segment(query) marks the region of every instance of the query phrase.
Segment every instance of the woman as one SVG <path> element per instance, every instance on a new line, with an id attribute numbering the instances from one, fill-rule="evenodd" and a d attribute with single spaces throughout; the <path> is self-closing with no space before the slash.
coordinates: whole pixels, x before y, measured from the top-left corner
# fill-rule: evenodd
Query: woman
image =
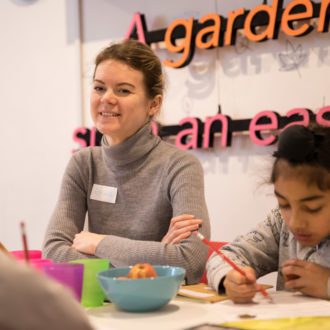
<path id="1" fill-rule="evenodd" d="M 200 164 L 194 156 L 162 141 L 151 133 L 150 121 L 160 110 L 163 98 L 164 83 L 161 63 L 148 46 L 132 40 L 109 46 L 96 57 L 91 96 L 91 114 L 96 127 L 103 135 L 102 146 L 84 149 L 74 154 L 66 170 L 63 180 L 59 200 L 46 233 L 44 255 L 57 261 L 91 257 L 108 258 L 113 266 L 118 267 L 143 262 L 181 266 L 187 270 L 187 283 L 198 282 L 203 272 L 207 255 L 207 249 L 192 233 L 202 224 L 202 233 L 208 237 L 210 229 L 204 194 L 203 172 Z M 83 231 L 87 212 L 89 231 Z"/>
<path id="2" fill-rule="evenodd" d="M 244 303 L 251 302 L 258 289 L 256 278 L 274 271 L 278 271 L 277 290 L 290 289 L 307 295 L 330 300 L 330 152 L 330 127 L 315 127 L 291 126 L 284 130 L 280 135 L 277 151 L 274 154 L 275 160 L 271 174 L 271 181 L 274 186 L 274 192 L 278 202 L 278 208 L 271 211 L 266 220 L 258 225 L 257 228 L 244 235 L 240 236 L 232 243 L 223 247 L 222 251 L 245 271 L 245 276 L 232 269 L 215 254 L 211 256 L 207 266 L 209 283 L 213 288 L 221 290 L 225 289 L 227 296 L 236 303 Z"/>

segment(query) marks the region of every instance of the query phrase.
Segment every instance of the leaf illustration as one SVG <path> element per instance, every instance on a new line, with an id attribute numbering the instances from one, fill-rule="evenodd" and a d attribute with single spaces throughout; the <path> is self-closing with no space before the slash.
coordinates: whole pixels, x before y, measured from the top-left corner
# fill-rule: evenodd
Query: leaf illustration
<path id="1" fill-rule="evenodd" d="M 289 71 L 294 69 L 298 69 L 301 64 L 305 61 L 307 57 L 307 53 L 303 48 L 301 44 L 300 44 L 296 46 L 292 44 L 288 39 L 286 42 L 286 50 L 283 52 L 279 53 L 279 58 L 281 66 L 280 65 L 280 70 L 283 71 Z"/>

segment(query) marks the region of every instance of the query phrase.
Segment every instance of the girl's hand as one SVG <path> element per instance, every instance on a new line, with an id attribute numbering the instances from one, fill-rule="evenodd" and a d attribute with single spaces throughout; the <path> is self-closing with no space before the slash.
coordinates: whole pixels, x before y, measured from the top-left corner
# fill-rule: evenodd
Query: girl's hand
<path id="1" fill-rule="evenodd" d="M 200 225 L 201 225 L 203 221 L 201 219 L 197 219 L 192 215 L 183 214 L 183 215 L 178 216 L 171 219 L 171 221 L 168 232 L 167 233 L 163 238 L 161 242 L 169 244 L 175 244 L 180 242 L 184 239 L 188 238 L 192 233 L 194 231 L 198 230 L 199 226 Z"/>
<path id="2" fill-rule="evenodd" d="M 256 293 L 257 289 L 256 279 L 255 272 L 251 267 L 243 267 L 242 269 L 246 275 L 244 276 L 235 270 L 232 270 L 229 272 L 227 274 L 224 281 L 224 286 L 226 290 L 226 295 L 235 303 L 247 303 L 251 302 Z"/>
<path id="3" fill-rule="evenodd" d="M 330 269 L 319 265 L 315 263 L 302 260 L 287 260 L 287 261 L 283 263 L 282 268 L 282 272 L 284 276 L 285 280 L 285 288 L 290 289 L 304 293 L 304 294 L 324 299 L 328 299 L 327 290 L 327 282 L 330 275 Z"/>
<path id="4" fill-rule="evenodd" d="M 80 233 L 75 235 L 72 246 L 74 248 L 79 252 L 91 255 L 95 255 L 95 252 L 98 245 L 102 239 L 106 237 L 106 235 L 102 235 L 89 232 L 85 231 L 81 231 Z"/>

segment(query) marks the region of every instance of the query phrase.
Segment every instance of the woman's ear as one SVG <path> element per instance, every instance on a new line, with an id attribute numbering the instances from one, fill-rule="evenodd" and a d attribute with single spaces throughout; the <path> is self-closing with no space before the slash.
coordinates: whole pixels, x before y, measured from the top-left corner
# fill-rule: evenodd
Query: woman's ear
<path id="1" fill-rule="evenodd" d="M 150 107 L 148 113 L 148 114 L 150 117 L 154 117 L 160 110 L 162 103 L 163 100 L 163 96 L 161 95 L 156 95 L 152 101 L 151 100 Z"/>

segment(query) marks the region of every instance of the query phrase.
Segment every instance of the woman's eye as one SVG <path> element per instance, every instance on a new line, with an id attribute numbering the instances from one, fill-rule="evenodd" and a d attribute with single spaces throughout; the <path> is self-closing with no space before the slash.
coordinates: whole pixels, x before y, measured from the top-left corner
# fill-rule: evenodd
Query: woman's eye
<path id="1" fill-rule="evenodd" d="M 102 92 L 106 89 L 102 86 L 94 86 L 93 89 L 97 92 Z"/>
<path id="2" fill-rule="evenodd" d="M 117 88 L 117 93 L 120 95 L 127 95 L 131 93 L 130 90 L 129 90 L 125 88 L 119 88 L 118 90 Z"/>

